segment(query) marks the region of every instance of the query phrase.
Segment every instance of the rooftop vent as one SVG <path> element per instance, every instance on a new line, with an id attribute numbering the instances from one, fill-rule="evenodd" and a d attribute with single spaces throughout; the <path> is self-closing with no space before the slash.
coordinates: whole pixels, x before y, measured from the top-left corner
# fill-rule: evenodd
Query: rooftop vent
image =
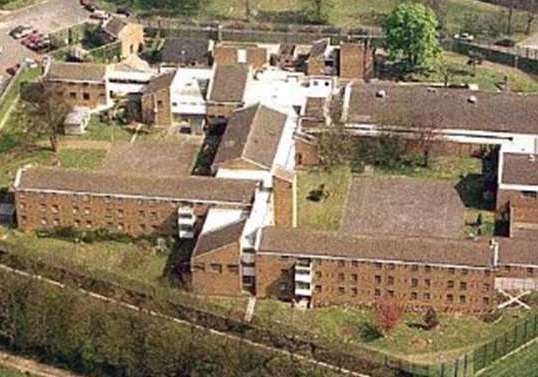
<path id="1" fill-rule="evenodd" d="M 472 95 L 468 97 L 467 101 L 472 104 L 478 103 L 477 102 L 477 97 L 473 95 Z"/>
<path id="2" fill-rule="evenodd" d="M 376 97 L 379 98 L 384 98 L 388 95 L 387 94 L 385 90 L 380 90 L 376 92 Z"/>

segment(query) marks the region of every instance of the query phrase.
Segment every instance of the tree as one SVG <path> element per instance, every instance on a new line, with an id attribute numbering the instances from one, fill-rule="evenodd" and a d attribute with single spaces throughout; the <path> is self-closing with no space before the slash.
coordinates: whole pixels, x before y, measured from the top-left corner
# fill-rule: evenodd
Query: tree
<path id="1" fill-rule="evenodd" d="M 329 11 L 333 5 L 331 0 L 301 0 L 301 10 L 307 22 L 318 24 L 323 24 L 328 22 L 329 15 Z"/>
<path id="2" fill-rule="evenodd" d="M 446 19 L 448 12 L 448 0 L 420 0 L 420 3 L 429 8 L 432 9 L 436 16 L 438 21 L 438 27 L 442 29 L 445 25 Z"/>
<path id="3" fill-rule="evenodd" d="M 428 330 L 432 330 L 439 326 L 440 323 L 438 317 L 437 313 L 433 307 L 429 307 L 424 316 L 424 320 L 425 328 Z"/>
<path id="4" fill-rule="evenodd" d="M 430 69 L 441 53 L 441 49 L 437 37 L 436 31 L 438 24 L 436 16 L 432 10 L 418 3 L 406 3 L 399 4 L 388 16 L 384 24 L 384 28 L 386 39 L 386 47 L 391 61 L 401 60 L 411 69 L 423 68 Z"/>
<path id="5" fill-rule="evenodd" d="M 56 154 L 59 149 L 59 135 L 62 133 L 65 120 L 72 108 L 45 83 L 40 83 L 38 86 L 39 90 L 32 90 L 30 95 L 26 95 L 26 105 L 28 106 L 30 118 L 28 126 L 29 133 L 35 136 L 47 136 L 50 142 L 51 148 Z"/>
<path id="6" fill-rule="evenodd" d="M 375 322 L 378 329 L 385 335 L 389 333 L 393 328 L 399 324 L 402 318 L 404 311 L 404 305 L 395 300 L 384 299 L 376 303 L 375 308 Z"/>
<path id="7" fill-rule="evenodd" d="M 532 31 L 532 27 L 535 19 L 536 13 L 538 13 L 538 1 L 536 0 L 527 0 L 524 4 L 524 9 L 527 13 L 527 22 L 525 31 L 526 35 L 530 35 Z"/>

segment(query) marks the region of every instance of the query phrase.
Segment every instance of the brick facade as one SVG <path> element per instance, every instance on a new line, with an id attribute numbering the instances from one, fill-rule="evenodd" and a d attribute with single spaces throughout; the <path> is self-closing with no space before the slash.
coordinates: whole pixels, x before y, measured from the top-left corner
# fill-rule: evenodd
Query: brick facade
<path id="1" fill-rule="evenodd" d="M 295 142 L 296 150 L 296 154 L 295 158 L 297 166 L 316 166 L 320 165 L 320 161 L 315 142 L 306 141 L 300 138 L 296 138 Z"/>
<path id="2" fill-rule="evenodd" d="M 307 66 L 307 75 L 312 76 L 324 76 L 325 74 L 325 59 L 323 55 L 318 55 L 320 56 L 311 57 L 308 59 Z"/>
<path id="3" fill-rule="evenodd" d="M 68 81 L 52 81 L 46 80 L 45 84 L 53 93 L 67 103 L 70 107 L 87 107 L 91 109 L 94 109 L 108 104 L 107 97 L 107 91 L 106 82 L 97 83 Z"/>
<path id="4" fill-rule="evenodd" d="M 362 79 L 367 80 L 373 78 L 374 74 L 374 53 L 372 49 L 370 49 L 367 43 L 360 44 L 348 43 L 344 43 L 340 46 L 339 65 L 339 76 L 343 79 Z"/>
<path id="5" fill-rule="evenodd" d="M 177 211 L 180 203 L 176 201 L 145 199 L 134 199 L 126 197 L 114 197 L 102 195 L 92 195 L 26 192 L 17 191 L 14 196 L 17 209 L 17 220 L 19 228 L 24 232 L 28 232 L 40 229 L 50 229 L 60 227 L 70 227 L 81 230 L 90 229 L 105 229 L 122 232 L 134 236 L 138 236 L 150 234 L 177 235 Z M 207 205 L 194 205 L 194 211 L 198 218 L 202 218 L 208 210 Z"/>
<path id="6" fill-rule="evenodd" d="M 291 227 L 293 223 L 293 181 L 282 179 L 278 177 L 273 177 L 274 208 L 274 217 L 275 225 L 280 226 Z"/>
<path id="7" fill-rule="evenodd" d="M 234 103 L 228 103 L 208 102 L 207 109 L 207 115 L 210 123 L 216 119 L 220 119 L 220 120 L 224 121 L 230 118 L 232 114 L 235 110 L 240 108 L 243 104 L 242 102 L 238 103 L 232 102 Z"/>
<path id="8" fill-rule="evenodd" d="M 121 57 L 126 59 L 129 55 L 136 54 L 143 49 L 144 45 L 144 30 L 143 25 L 139 24 L 131 23 L 127 23 L 123 28 L 118 34 L 117 38 L 121 43 Z"/>
<path id="9" fill-rule="evenodd" d="M 143 95 L 141 99 L 142 119 L 144 123 L 159 126 L 171 126 L 173 121 L 171 106 L 171 98 L 170 89 L 169 87 L 163 88 L 157 91 L 151 92 Z"/>
<path id="10" fill-rule="evenodd" d="M 460 312 L 480 314 L 491 311 L 495 306 L 494 272 L 487 269 L 476 269 L 461 267 L 447 267 L 412 264 L 401 264 L 325 258 L 313 259 L 312 284 L 313 289 L 311 304 L 315 307 L 340 304 L 371 305 L 380 299 L 386 297 L 395 299 L 405 304 L 408 310 L 423 310 L 433 306 L 438 311 Z M 289 300 L 293 299 L 294 275 L 294 267 L 298 259 L 291 256 L 258 254 L 256 259 L 257 279 L 257 297 L 271 297 Z"/>
<path id="11" fill-rule="evenodd" d="M 195 293 L 200 294 L 218 296 L 241 296 L 241 280 L 239 270 L 240 250 L 239 239 L 238 241 L 192 259 L 192 288 Z"/>

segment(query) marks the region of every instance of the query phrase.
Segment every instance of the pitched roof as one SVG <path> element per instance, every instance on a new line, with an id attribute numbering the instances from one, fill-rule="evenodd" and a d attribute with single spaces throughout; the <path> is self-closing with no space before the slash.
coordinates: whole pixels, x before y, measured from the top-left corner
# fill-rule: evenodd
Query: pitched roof
<path id="1" fill-rule="evenodd" d="M 173 80 L 176 72 L 169 72 L 160 75 L 152 79 L 149 83 L 144 89 L 144 94 L 154 93 L 155 92 L 166 89 L 170 89 Z"/>
<path id="2" fill-rule="evenodd" d="M 480 92 L 463 89 L 439 88 L 431 88 L 421 85 L 399 85 L 391 83 L 366 83 L 358 82 L 352 85 L 348 111 L 348 122 L 376 124 L 382 120 L 397 125 L 407 118 L 412 120 L 434 118 L 438 129 L 457 129 L 504 132 L 529 133 L 534 134 L 538 133 L 536 122 L 538 118 L 538 95 L 524 95 L 509 93 Z M 377 95 L 381 90 L 385 91 L 386 96 Z"/>
<path id="3" fill-rule="evenodd" d="M 342 224 L 342 231 L 348 234 L 386 234 L 406 236 L 425 236 L 459 238 L 463 236 L 464 214 L 464 207 L 456 188 L 452 182 L 426 180 L 400 177 L 358 177 L 353 179 L 346 202 L 345 212 Z"/>
<path id="4" fill-rule="evenodd" d="M 202 64 L 209 64 L 209 40 L 200 38 L 173 38 L 165 40 L 163 47 L 160 53 L 161 55 L 161 60 L 168 63 L 187 64 L 194 62 Z"/>
<path id="5" fill-rule="evenodd" d="M 243 64 L 221 65 L 216 64 L 214 76 L 213 75 L 211 86 L 211 91 L 209 95 L 209 100 L 216 102 L 242 102 L 245 89 L 249 74 L 249 67 Z"/>
<path id="6" fill-rule="evenodd" d="M 319 56 L 324 54 L 329 45 L 331 39 L 327 38 L 322 38 L 322 39 L 315 41 L 312 46 L 310 52 L 310 56 L 313 57 Z"/>
<path id="7" fill-rule="evenodd" d="M 324 119 L 324 108 L 326 99 L 322 97 L 307 97 L 305 106 L 304 115 L 306 117 L 310 117 L 318 119 Z"/>
<path id="8" fill-rule="evenodd" d="M 511 238 L 500 238 L 496 240 L 499 242 L 499 259 L 498 263 L 502 265 L 527 265 L 538 266 L 538 256 L 536 244 L 536 240 L 523 240 Z"/>
<path id="9" fill-rule="evenodd" d="M 241 236 L 245 225 L 246 220 L 243 220 L 206 233 L 202 233 L 199 237 L 193 252 L 193 258 L 206 254 L 220 248 L 240 241 Z"/>
<path id="10" fill-rule="evenodd" d="M 282 133 L 287 117 L 287 115 L 268 108 L 260 104 L 256 104 L 246 108 L 235 111 L 229 121 L 217 152 L 214 163 L 219 164 L 231 160 L 242 158 L 249 160 L 271 169 L 276 154 Z"/>
<path id="11" fill-rule="evenodd" d="M 538 185 L 538 155 L 503 153 L 503 163 L 502 178 L 501 182 L 505 184 L 532 185 Z"/>
<path id="12" fill-rule="evenodd" d="M 46 78 L 49 80 L 76 81 L 105 81 L 107 66 L 103 64 L 85 63 L 66 63 L 52 62 L 47 73 Z"/>
<path id="13" fill-rule="evenodd" d="M 475 240 L 462 240 L 419 237 L 401 237 L 385 236 L 381 237 L 363 236 L 348 236 L 333 232 L 318 232 L 299 228 L 267 227 L 263 229 L 259 253 L 270 253 L 290 255 L 303 255 L 348 258 L 376 261 L 398 261 L 410 263 L 435 264 L 491 268 L 493 261 L 493 253 L 487 241 Z"/>
<path id="14" fill-rule="evenodd" d="M 257 184 L 252 181 L 190 176 L 186 177 L 151 177 L 92 171 L 85 171 L 55 168 L 35 167 L 24 169 L 21 174 L 20 180 L 15 188 L 16 190 L 49 191 L 68 191 L 72 192 L 103 195 L 136 196 L 162 198 L 181 200 L 191 200 L 213 202 L 231 202 L 246 205 L 250 204 Z"/>
<path id="15" fill-rule="evenodd" d="M 109 34 L 115 37 L 117 37 L 121 31 L 126 25 L 127 27 L 127 23 L 119 18 L 115 17 L 113 17 L 106 23 L 103 29 Z"/>

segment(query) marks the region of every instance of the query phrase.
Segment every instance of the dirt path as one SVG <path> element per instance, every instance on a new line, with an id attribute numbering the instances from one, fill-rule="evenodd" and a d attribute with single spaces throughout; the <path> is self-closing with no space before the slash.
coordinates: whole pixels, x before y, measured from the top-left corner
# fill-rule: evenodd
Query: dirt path
<path id="1" fill-rule="evenodd" d="M 39 363 L 33 360 L 10 354 L 0 351 L 0 365 L 18 372 L 26 374 L 32 377 L 83 377 L 63 370 Z"/>

